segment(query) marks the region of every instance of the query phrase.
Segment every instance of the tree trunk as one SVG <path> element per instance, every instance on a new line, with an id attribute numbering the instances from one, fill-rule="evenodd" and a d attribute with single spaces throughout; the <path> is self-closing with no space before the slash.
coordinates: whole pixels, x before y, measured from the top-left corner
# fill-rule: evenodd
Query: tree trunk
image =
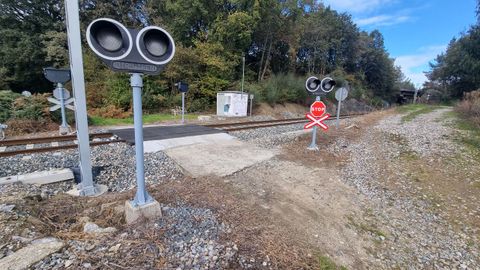
<path id="1" fill-rule="evenodd" d="M 263 62 L 265 54 L 266 44 L 267 46 L 268 35 L 266 35 L 265 38 L 265 40 L 263 44 L 262 50 L 262 54 L 258 70 L 258 75 L 257 80 L 259 83 L 261 79 L 261 75 L 263 64 Z"/>
<path id="2" fill-rule="evenodd" d="M 267 69 L 269 65 L 269 63 L 271 56 L 271 50 L 273 41 L 271 38 L 270 41 L 268 52 L 267 51 L 266 59 L 263 71 L 261 76 L 261 80 L 263 80 Z"/>

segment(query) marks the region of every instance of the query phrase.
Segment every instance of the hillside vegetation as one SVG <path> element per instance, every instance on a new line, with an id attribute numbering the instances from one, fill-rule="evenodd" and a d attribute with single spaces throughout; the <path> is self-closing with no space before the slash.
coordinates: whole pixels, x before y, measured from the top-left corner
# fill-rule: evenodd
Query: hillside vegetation
<path id="1" fill-rule="evenodd" d="M 265 101 L 271 104 L 287 102 L 305 103 L 307 98 L 303 87 L 305 78 L 310 74 L 321 75 L 330 75 L 341 82 L 347 80 L 352 89 L 352 97 L 380 105 L 382 100 L 393 101 L 400 87 L 412 87 L 393 62 L 385 48 L 382 34 L 376 30 L 370 32 L 360 31 L 349 14 L 337 12 L 317 1 L 240 0 L 114 1 L 80 0 L 81 26 L 83 32 L 91 21 L 102 16 L 115 19 L 130 27 L 140 28 L 147 25 L 159 25 L 168 30 L 174 37 L 177 48 L 175 58 L 159 76 L 145 78 L 143 97 L 146 112 L 158 112 L 180 104 L 180 96 L 174 86 L 175 81 L 183 80 L 190 84 L 187 102 L 187 111 L 199 111 L 212 109 L 217 91 L 230 90 L 240 90 L 242 67 L 242 57 L 245 57 L 245 90 L 256 95 L 256 101 Z M 42 68 L 47 66 L 68 67 L 68 58 L 63 1 L 49 0 L 45 1 L 31 0 L 8 1 L 0 0 L 0 56 L 2 63 L 0 70 L 0 89 L 7 89 L 19 92 L 26 89 L 35 92 L 49 92 L 54 87 L 43 78 Z M 93 54 L 84 41 L 84 64 L 89 113 L 97 116 L 125 118 L 131 114 L 131 92 L 127 75 L 110 72 Z"/>

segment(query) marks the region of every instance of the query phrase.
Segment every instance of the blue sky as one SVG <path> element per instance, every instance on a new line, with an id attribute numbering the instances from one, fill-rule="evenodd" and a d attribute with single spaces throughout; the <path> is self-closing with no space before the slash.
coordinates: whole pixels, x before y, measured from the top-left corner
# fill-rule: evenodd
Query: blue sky
<path id="1" fill-rule="evenodd" d="M 451 39 L 460 36 L 461 32 L 468 30 L 469 26 L 476 22 L 475 12 L 476 0 L 367 0 L 322 0 L 325 4 L 340 12 L 346 12 L 352 15 L 355 22 L 362 30 L 370 31 L 377 29 L 381 31 L 385 40 L 385 46 L 391 57 L 396 59 L 396 65 L 402 66 L 402 71 L 417 86 L 421 86 L 426 79 L 423 72 L 429 70 L 429 62 L 434 60 L 439 53 L 444 52 Z"/>

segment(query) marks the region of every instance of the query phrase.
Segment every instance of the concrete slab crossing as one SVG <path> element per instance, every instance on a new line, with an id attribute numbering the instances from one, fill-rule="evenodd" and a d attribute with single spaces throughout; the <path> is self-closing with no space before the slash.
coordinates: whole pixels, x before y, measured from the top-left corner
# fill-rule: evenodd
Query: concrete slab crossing
<path id="1" fill-rule="evenodd" d="M 277 154 L 275 150 L 267 150 L 254 145 L 240 141 L 238 139 L 219 130 L 208 127 L 195 125 L 181 125 L 177 126 L 164 126 L 144 127 L 144 152 L 149 153 L 163 151 L 170 157 L 175 160 L 178 165 L 184 169 L 186 173 L 194 177 L 198 177 L 210 175 L 214 175 L 222 177 L 229 175 L 260 162 L 270 159 Z M 134 129 L 119 129 L 110 131 L 130 143 L 134 143 Z"/>
<path id="2" fill-rule="evenodd" d="M 200 143 L 173 148 L 165 150 L 166 154 L 173 159 L 189 174 L 193 177 L 198 177 L 212 175 L 223 177 L 229 175 L 260 162 L 270 159 L 276 155 L 278 151 L 266 149 L 234 139 L 229 140 L 222 140 L 212 143 Z"/>
<path id="3" fill-rule="evenodd" d="M 209 134 L 205 135 L 191 136 L 179 138 L 175 138 L 160 140 L 144 141 L 144 153 L 156 152 L 187 145 L 200 144 L 217 143 L 215 142 L 235 140 L 236 138 L 232 136 L 225 133 L 218 133 L 216 134 Z"/>

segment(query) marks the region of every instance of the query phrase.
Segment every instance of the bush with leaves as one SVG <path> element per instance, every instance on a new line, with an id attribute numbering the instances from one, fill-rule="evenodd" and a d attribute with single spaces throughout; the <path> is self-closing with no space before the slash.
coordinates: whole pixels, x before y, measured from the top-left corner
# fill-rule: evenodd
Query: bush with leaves
<path id="1" fill-rule="evenodd" d="M 49 118 L 49 108 L 50 104 L 48 103 L 47 98 L 48 94 L 36 94 L 29 97 L 22 96 L 16 99 L 13 104 L 13 118 L 21 119 L 36 120 L 44 120 Z"/>
<path id="2" fill-rule="evenodd" d="M 12 116 L 13 108 L 13 104 L 15 100 L 16 99 L 20 97 L 21 95 L 8 90 L 2 90 L 4 91 L 0 91 L 0 123 L 4 123 L 6 121 Z"/>

